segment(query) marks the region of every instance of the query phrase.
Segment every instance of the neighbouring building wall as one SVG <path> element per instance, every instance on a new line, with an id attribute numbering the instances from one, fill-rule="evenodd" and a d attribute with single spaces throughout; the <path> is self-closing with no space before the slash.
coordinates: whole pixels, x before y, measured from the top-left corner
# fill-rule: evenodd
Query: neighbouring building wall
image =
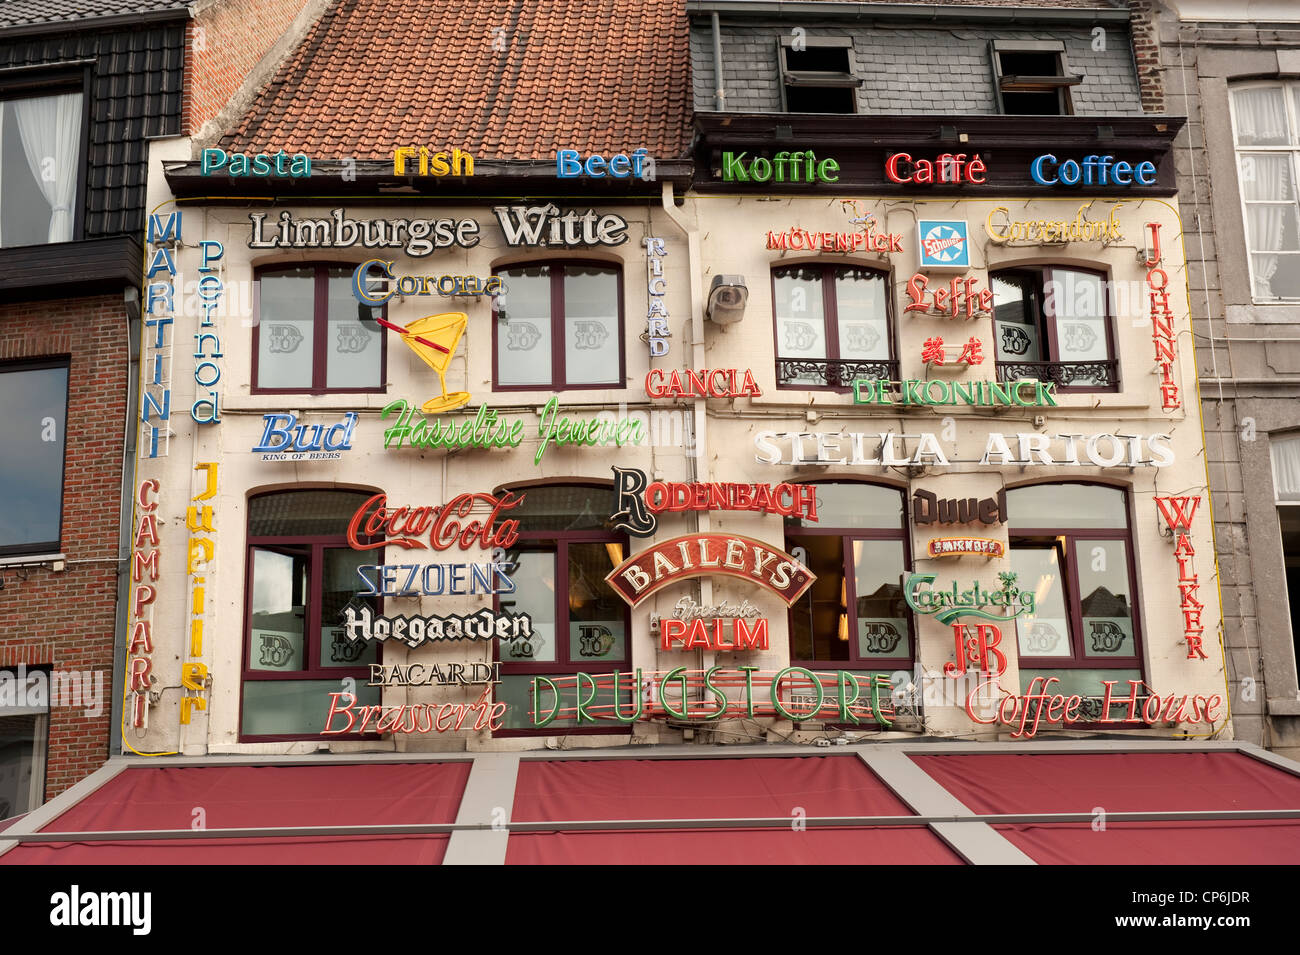
<path id="1" fill-rule="evenodd" d="M 1236 737 L 1294 756 L 1300 749 L 1300 693 L 1288 600 L 1283 542 L 1272 472 L 1270 443 L 1300 427 L 1300 301 L 1271 299 L 1253 290 L 1230 104 L 1231 92 L 1240 83 L 1282 82 L 1300 76 L 1300 17 L 1290 10 L 1290 23 L 1213 22 L 1184 2 L 1163 4 L 1140 3 L 1154 12 L 1154 25 L 1135 29 L 1135 36 L 1151 36 L 1156 40 L 1168 112 L 1189 118 L 1174 146 L 1203 407 L 1225 622 L 1225 635 Z"/>
<path id="2" fill-rule="evenodd" d="M 0 615 L 7 623 L 0 633 L 0 668 L 45 666 L 64 674 L 75 674 L 84 693 L 78 706 L 70 696 L 51 699 L 45 799 L 52 798 L 102 765 L 107 756 L 113 687 L 111 672 L 119 567 L 117 528 L 119 519 L 128 355 L 126 310 L 120 295 L 0 305 L 0 362 L 70 356 L 61 540 L 63 568 L 55 571 L 50 564 L 19 569 L 1 566 Z"/>
<path id="3" fill-rule="evenodd" d="M 297 17 L 309 4 L 311 0 L 221 0 L 198 5 L 198 10 L 186 29 L 187 54 L 185 65 L 185 133 L 196 133 L 230 103 L 262 59 L 276 46 Z"/>

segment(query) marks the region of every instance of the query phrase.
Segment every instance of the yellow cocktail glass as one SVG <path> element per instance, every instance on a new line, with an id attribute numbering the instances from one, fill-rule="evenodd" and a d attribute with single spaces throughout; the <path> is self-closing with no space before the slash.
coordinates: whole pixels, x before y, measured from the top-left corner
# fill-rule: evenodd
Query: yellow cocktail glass
<path id="1" fill-rule="evenodd" d="M 437 374 L 442 394 L 428 400 L 420 407 L 424 413 L 435 414 L 453 410 L 467 404 L 471 397 L 468 392 L 448 392 L 445 383 L 445 372 L 467 327 L 468 315 L 462 312 L 447 312 L 424 317 L 413 321 L 404 328 L 379 319 L 381 324 L 400 333 L 402 341 Z"/>

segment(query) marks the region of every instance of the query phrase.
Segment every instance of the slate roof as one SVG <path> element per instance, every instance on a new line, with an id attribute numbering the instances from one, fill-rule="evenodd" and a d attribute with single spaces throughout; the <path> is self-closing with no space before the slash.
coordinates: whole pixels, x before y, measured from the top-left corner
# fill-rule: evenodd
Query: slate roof
<path id="1" fill-rule="evenodd" d="M 390 159 L 395 146 L 460 147 L 480 159 L 552 159 L 557 147 L 616 153 L 644 146 L 653 157 L 676 158 L 686 154 L 689 141 L 690 95 L 689 23 L 683 0 L 479 0 L 471 4 L 415 3 L 405 0 L 335 0 L 221 143 L 227 149 L 247 151 L 284 148 L 322 158 Z"/>
<path id="2" fill-rule="evenodd" d="M 0 0 L 0 30 L 23 26 L 79 22 L 100 18 L 154 14 L 171 11 L 183 12 L 190 6 L 187 0 L 103 0 Z"/>

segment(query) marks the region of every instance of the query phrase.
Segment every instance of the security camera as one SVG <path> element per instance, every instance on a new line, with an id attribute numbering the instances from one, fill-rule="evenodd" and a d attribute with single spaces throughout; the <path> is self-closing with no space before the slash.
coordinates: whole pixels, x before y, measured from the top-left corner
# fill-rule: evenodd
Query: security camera
<path id="1" fill-rule="evenodd" d="M 741 321 L 748 296 L 748 290 L 743 276 L 719 274 L 713 277 L 707 303 L 706 314 L 712 320 L 722 325 Z"/>

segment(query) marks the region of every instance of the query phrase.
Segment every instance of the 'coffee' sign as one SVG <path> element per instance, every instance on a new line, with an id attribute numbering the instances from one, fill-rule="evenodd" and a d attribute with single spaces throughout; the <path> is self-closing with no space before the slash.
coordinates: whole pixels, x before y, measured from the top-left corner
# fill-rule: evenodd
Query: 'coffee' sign
<path id="1" fill-rule="evenodd" d="M 665 586 L 694 577 L 725 575 L 752 581 L 779 596 L 788 606 L 797 601 L 816 579 L 815 575 L 790 555 L 759 541 L 737 535 L 715 534 L 694 534 L 671 539 L 630 557 L 608 574 L 605 581 L 630 605 L 634 606 Z"/>

